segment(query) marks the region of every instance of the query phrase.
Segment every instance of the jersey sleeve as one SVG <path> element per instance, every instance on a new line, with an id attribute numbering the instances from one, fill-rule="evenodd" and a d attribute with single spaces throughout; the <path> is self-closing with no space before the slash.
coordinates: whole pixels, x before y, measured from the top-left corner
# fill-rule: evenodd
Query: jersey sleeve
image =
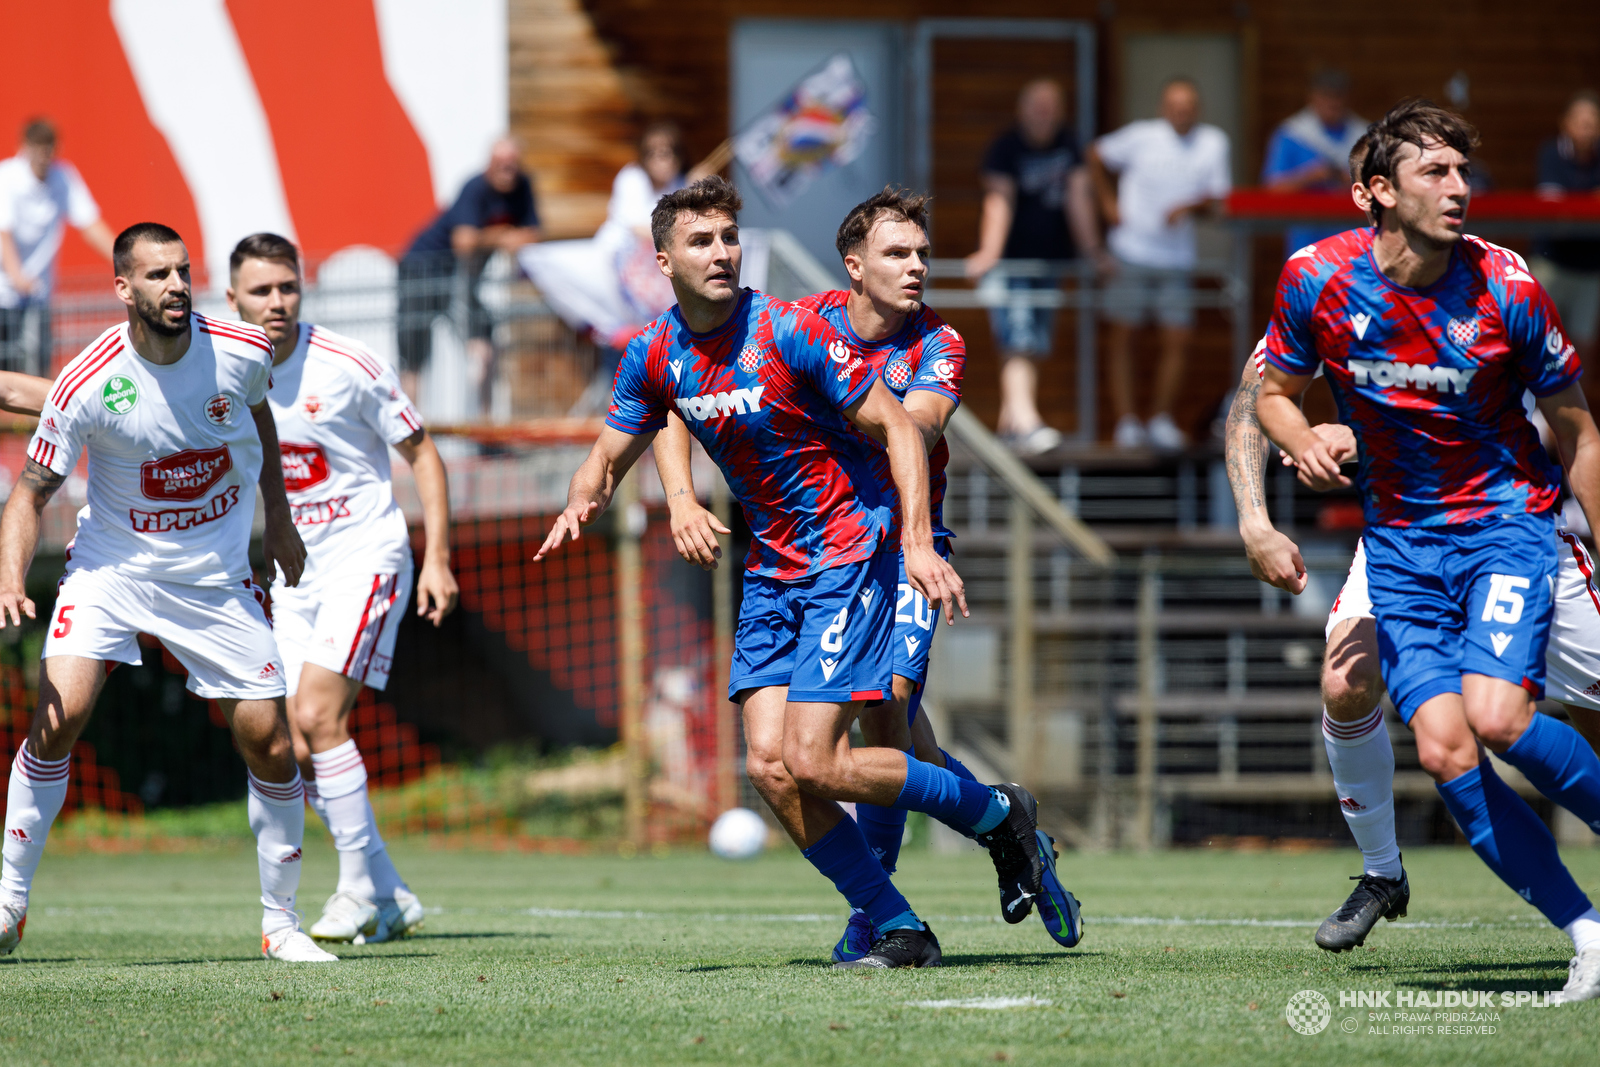
<path id="1" fill-rule="evenodd" d="M 1508 280 L 1502 315 L 1518 376 L 1536 397 L 1546 397 L 1565 389 L 1581 379 L 1581 362 L 1575 346 L 1566 334 L 1554 305 L 1543 286 L 1519 269 L 1520 279 Z"/>
<path id="2" fill-rule="evenodd" d="M 272 356 L 268 354 L 259 359 L 250 360 L 250 368 L 246 377 L 246 405 L 251 409 L 255 409 L 265 402 L 272 383 L 271 373 L 272 365 Z"/>
<path id="3" fill-rule="evenodd" d="M 364 384 L 361 407 L 362 418 L 387 444 L 394 445 L 407 439 L 423 428 L 422 420 L 410 400 L 401 388 L 397 372 L 385 364 L 382 372 L 376 379 L 368 379 Z"/>
<path id="4" fill-rule="evenodd" d="M 606 425 L 621 432 L 636 435 L 658 431 L 666 424 L 667 405 L 648 381 L 649 339 L 656 335 L 652 329 L 630 341 L 618 366 L 613 386 L 612 399 L 606 418 Z"/>
<path id="5" fill-rule="evenodd" d="M 74 469 L 83 446 L 87 420 L 80 404 L 67 403 L 67 411 L 57 406 L 53 394 L 44 404 L 36 430 L 27 450 L 28 457 L 58 475 L 65 476 Z M 76 412 L 76 418 L 69 411 Z"/>
<path id="6" fill-rule="evenodd" d="M 942 322 L 938 327 L 926 336 L 923 342 L 923 353 L 917 369 L 905 392 L 928 391 L 943 395 L 959 405 L 964 374 L 965 352 L 964 340 L 954 328 Z"/>
<path id="7" fill-rule="evenodd" d="M 801 380 L 807 382 L 841 411 L 863 396 L 878 378 L 878 372 L 860 350 L 822 318 L 801 308 L 795 307 L 781 314 L 779 350 L 785 362 Z"/>
<path id="8" fill-rule="evenodd" d="M 1291 375 L 1313 375 L 1322 361 L 1317 352 L 1312 330 L 1315 305 L 1321 290 L 1322 277 L 1315 268 L 1317 262 L 1313 257 L 1288 262 L 1281 273 L 1274 301 L 1274 310 L 1259 351 L 1266 362 Z M 1264 377 L 1265 365 L 1260 368 Z"/>

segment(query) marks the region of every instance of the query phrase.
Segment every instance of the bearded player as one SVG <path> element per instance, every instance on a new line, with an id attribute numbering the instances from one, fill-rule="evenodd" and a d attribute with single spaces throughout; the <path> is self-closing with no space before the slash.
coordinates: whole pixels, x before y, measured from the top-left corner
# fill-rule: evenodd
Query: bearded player
<path id="1" fill-rule="evenodd" d="M 85 452 L 89 458 L 87 497 L 44 645 L 38 708 L 10 775 L 0 892 L 0 954 L 14 950 L 23 933 L 31 883 L 67 789 L 71 747 L 91 714 L 109 664 L 142 662 L 137 634 L 154 634 L 188 671 L 188 690 L 217 701 L 248 769 L 248 818 L 257 840 L 264 956 L 296 962 L 335 961 L 300 930 L 294 904 L 300 873 L 305 801 L 284 708 L 284 674 L 264 607 L 265 595 L 252 580 L 248 556 L 255 486 L 259 483 L 265 507 L 264 555 L 292 583 L 299 579 L 306 553 L 293 523 L 278 464 L 261 462 L 279 447 L 267 398 L 273 350 L 259 328 L 192 315 L 189 258 L 180 235 L 159 223 L 141 223 L 122 231 L 114 243 L 115 290 L 128 309 L 128 323 L 106 331 L 65 368 L 48 397 L 23 470 L 0 519 L 0 627 L 36 615 L 23 583 L 37 543 L 41 510 Z"/>
<path id="2" fill-rule="evenodd" d="M 1367 523 L 1362 540 L 1382 675 L 1400 716 L 1416 735 L 1419 759 L 1470 845 L 1497 875 L 1572 939 L 1575 953 L 1564 992 L 1569 1001 L 1600 996 L 1600 914 L 1572 879 L 1543 820 L 1493 771 L 1485 746 L 1516 768 L 1544 795 L 1600 830 L 1600 759 L 1571 726 L 1534 712 L 1531 700 L 1543 696 L 1558 557 L 1554 518 L 1562 471 L 1547 458 L 1521 404 L 1524 391 L 1532 392 L 1567 464 L 1570 488 L 1592 522 L 1600 518 L 1600 438 L 1578 383 L 1581 368 L 1548 296 L 1514 256 L 1463 234 L 1476 132 L 1463 119 L 1421 100 L 1400 104 L 1371 128 L 1362 174 L 1376 226 L 1320 242 L 1292 258 L 1283 271 L 1264 353 L 1267 365 L 1257 409 L 1261 426 L 1292 458 L 1303 482 L 1319 490 L 1349 483 L 1338 471 L 1346 449 L 1310 428 L 1296 403 L 1319 363 L 1361 450 L 1358 477 Z"/>
<path id="3" fill-rule="evenodd" d="M 364 684 L 381 691 L 387 684 L 399 624 L 410 601 L 413 563 L 406 520 L 392 495 L 389 450 L 392 446 L 412 467 L 424 512 L 426 549 L 416 584 L 416 614 L 437 626 L 455 607 L 459 589 L 449 567 L 449 499 L 444 463 L 393 372 L 359 342 L 300 321 L 301 279 L 297 249 L 284 237 L 260 232 L 241 241 L 231 254 L 229 302 L 246 322 L 262 328 L 273 346 L 273 383 L 268 395 L 279 432 L 284 482 L 296 525 L 307 546 L 306 566 L 297 586 L 276 579 L 271 590 L 274 621 L 289 690 L 288 715 L 309 800 L 333 837 L 340 863 L 339 883 L 310 932 L 316 940 L 374 942 L 404 936 L 422 925 L 423 909 L 390 860 L 369 804 L 365 764 L 349 731 L 349 715 Z"/>
<path id="4" fill-rule="evenodd" d="M 938 552 L 948 560 L 951 534 L 941 521 L 949 448 L 942 434 L 960 399 L 965 359 L 964 340 L 922 301 L 931 251 L 927 233 L 927 197 L 889 188 L 853 208 L 841 224 L 835 240 L 852 287 L 804 297 L 797 305 L 816 312 L 867 357 L 920 431 L 929 455 L 931 522 Z M 928 718 L 919 711 L 938 615 L 907 579 L 902 560 L 894 615 L 892 700 L 863 710 L 859 719 L 865 745 L 907 750 L 924 762 L 944 767 L 963 779 L 976 780 L 964 765 L 939 747 Z M 713 570 L 721 554 L 715 534 L 729 532 L 696 501 L 690 473 L 690 438 L 683 421 L 674 415 L 653 446 L 672 513 L 674 539 L 685 560 Z M 1036 831 L 1044 870 L 1042 891 L 1036 903 L 1047 932 L 1064 947 L 1076 946 L 1081 937 L 1077 901 L 1056 878 L 1054 842 L 1041 831 Z M 894 874 L 907 820 L 905 809 L 858 802 L 855 817 L 873 853 L 887 874 Z M 853 908 L 845 932 L 832 952 L 836 963 L 864 957 L 879 935 L 864 912 Z"/>
<path id="5" fill-rule="evenodd" d="M 721 178 L 708 178 L 659 199 L 651 227 L 661 269 L 672 282 L 678 304 L 631 342 L 619 368 L 606 428 L 569 486 L 569 501 L 535 559 L 548 555 L 603 511 L 620 479 L 677 409 L 722 471 L 753 529 L 728 695 L 743 706 L 750 779 L 805 855 L 881 932 L 868 954 L 841 967 L 934 966 L 941 960 L 937 939 L 895 888 L 837 801 L 870 802 L 954 818 L 988 844 L 998 872 L 1005 918 L 1020 923 L 1031 910 L 1041 882 L 1034 798 L 1019 786 L 986 787 L 890 748 L 849 748 L 847 731 L 865 702 L 886 700 L 892 693 L 891 635 L 898 541 L 909 582 L 951 619 L 965 597 L 960 579 L 935 549 L 930 519 L 926 449 L 921 434 L 860 351 L 814 313 L 739 287 L 738 194 Z"/>

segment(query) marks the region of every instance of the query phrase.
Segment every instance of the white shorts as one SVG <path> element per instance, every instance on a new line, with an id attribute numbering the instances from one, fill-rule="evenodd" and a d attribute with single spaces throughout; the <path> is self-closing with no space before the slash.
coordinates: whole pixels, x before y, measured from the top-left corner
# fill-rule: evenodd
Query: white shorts
<path id="1" fill-rule="evenodd" d="M 272 593 L 274 623 L 291 693 L 297 691 L 303 664 L 312 663 L 380 690 L 386 688 L 399 625 L 409 606 L 413 577 L 409 568 L 398 573 L 343 575 L 329 578 L 308 587 L 290 587 L 275 582 Z"/>
<path id="2" fill-rule="evenodd" d="M 1593 561 L 1579 538 L 1558 524 L 1559 563 L 1546 664 L 1546 698 L 1600 711 L 1600 587 L 1596 586 Z M 1345 619 L 1374 617 L 1368 591 L 1364 548 L 1359 539 L 1347 580 L 1334 603 L 1324 632 L 1330 638 L 1334 628 Z"/>
<path id="3" fill-rule="evenodd" d="M 210 699 L 266 699 L 285 695 L 284 671 L 265 608 L 265 594 L 251 579 L 228 587 L 203 587 L 130 578 L 106 567 L 69 571 L 58 587 L 55 615 L 49 622 L 42 657 L 71 656 L 138 665 L 142 660 L 137 634 L 153 634 L 188 671 L 187 688 L 200 697 Z"/>

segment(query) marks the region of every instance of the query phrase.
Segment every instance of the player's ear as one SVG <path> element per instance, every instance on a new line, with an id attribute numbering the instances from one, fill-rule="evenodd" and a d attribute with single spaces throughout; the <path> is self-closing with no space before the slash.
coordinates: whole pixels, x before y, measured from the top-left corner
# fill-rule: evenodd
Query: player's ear
<path id="1" fill-rule="evenodd" d="M 669 255 L 665 250 L 657 250 L 656 255 L 659 269 L 664 276 L 670 279 L 674 277 Z"/>
<path id="2" fill-rule="evenodd" d="M 235 291 L 231 285 L 225 291 L 225 295 L 230 309 L 237 314 L 238 308 L 235 296 Z"/>
<path id="3" fill-rule="evenodd" d="M 864 269 L 861 257 L 853 252 L 842 257 L 848 275 L 853 282 L 860 282 L 864 276 Z"/>
<path id="4" fill-rule="evenodd" d="M 1372 199 L 1386 208 L 1394 208 L 1397 204 L 1397 192 L 1392 181 L 1387 176 L 1379 174 L 1372 177 L 1367 184 Z"/>

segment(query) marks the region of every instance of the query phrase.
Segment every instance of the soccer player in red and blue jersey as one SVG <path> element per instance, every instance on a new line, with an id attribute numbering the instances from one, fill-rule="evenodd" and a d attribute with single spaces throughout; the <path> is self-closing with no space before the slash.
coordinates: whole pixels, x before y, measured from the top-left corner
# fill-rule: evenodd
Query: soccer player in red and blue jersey
<path id="1" fill-rule="evenodd" d="M 965 613 L 963 583 L 935 548 L 928 504 L 928 471 L 923 437 L 859 349 L 812 312 L 739 287 L 738 194 L 720 178 L 708 178 L 659 200 L 651 222 L 659 260 L 679 303 L 631 342 L 618 369 L 606 427 L 569 487 L 569 503 L 535 558 L 542 559 L 604 510 L 617 483 L 675 411 L 721 469 L 753 532 L 728 694 L 743 706 L 750 778 L 805 855 L 882 934 L 867 955 L 839 966 L 937 966 L 939 944 L 892 884 L 837 801 L 865 802 L 926 812 L 970 828 L 989 847 L 1001 880 L 1003 913 L 1020 922 L 1042 887 L 1034 798 L 1017 785 L 985 786 L 891 748 L 849 748 L 846 734 L 865 702 L 887 700 L 892 692 L 890 644 L 898 548 L 909 582 L 952 621 L 957 603 Z"/>
<path id="2" fill-rule="evenodd" d="M 1362 173 L 1377 224 L 1369 239 L 1357 231 L 1319 243 L 1290 258 L 1279 284 L 1258 411 L 1261 427 L 1295 462 L 1302 480 L 1317 489 L 1345 483 L 1336 446 L 1310 428 L 1296 403 L 1321 363 L 1344 421 L 1357 435 L 1368 578 L 1384 681 L 1402 719 L 1415 733 L 1420 761 L 1472 847 L 1497 875 L 1573 939 L 1575 951 L 1565 992 L 1570 1000 L 1600 996 L 1600 915 L 1569 874 L 1542 819 L 1496 775 L 1481 745 L 1518 769 L 1542 793 L 1600 831 L 1600 760 L 1572 727 L 1532 710 L 1543 692 L 1556 563 L 1553 514 L 1560 488 L 1561 468 L 1547 457 L 1522 409 L 1523 390 L 1532 391 L 1567 463 L 1572 491 L 1592 523 L 1600 518 L 1600 438 L 1579 386 L 1580 364 L 1547 295 L 1513 255 L 1462 234 L 1470 195 L 1468 158 L 1477 134 L 1462 118 L 1423 101 L 1400 104 L 1373 127 Z"/>
<path id="3" fill-rule="evenodd" d="M 941 521 L 949 448 L 942 434 L 960 399 L 965 359 L 964 340 L 922 301 L 931 251 L 927 231 L 927 197 L 891 187 L 852 208 L 840 225 L 835 242 L 851 283 L 849 289 L 817 293 L 796 303 L 815 312 L 864 354 L 921 432 L 929 457 L 931 523 L 938 551 L 948 559 L 950 534 Z M 893 699 L 863 710 L 859 719 L 865 744 L 911 751 L 918 759 L 944 767 L 963 778 L 975 778 L 962 763 L 941 749 L 920 703 L 938 614 L 908 580 L 902 563 L 895 605 L 893 636 Z M 690 468 L 690 439 L 682 422 L 674 417 L 654 442 L 655 455 L 671 507 L 674 538 L 685 560 L 713 570 L 720 556 L 715 533 L 727 533 L 695 499 Z M 1045 871 L 1037 908 L 1048 932 L 1058 943 L 1071 948 L 1082 938 L 1076 899 L 1062 888 L 1055 873 L 1053 841 L 1040 830 L 1037 836 Z M 872 852 L 887 873 L 894 874 L 907 820 L 904 809 L 858 802 L 854 814 Z M 853 909 L 845 933 L 832 952 L 837 963 L 865 956 L 878 936 L 864 912 Z"/>

